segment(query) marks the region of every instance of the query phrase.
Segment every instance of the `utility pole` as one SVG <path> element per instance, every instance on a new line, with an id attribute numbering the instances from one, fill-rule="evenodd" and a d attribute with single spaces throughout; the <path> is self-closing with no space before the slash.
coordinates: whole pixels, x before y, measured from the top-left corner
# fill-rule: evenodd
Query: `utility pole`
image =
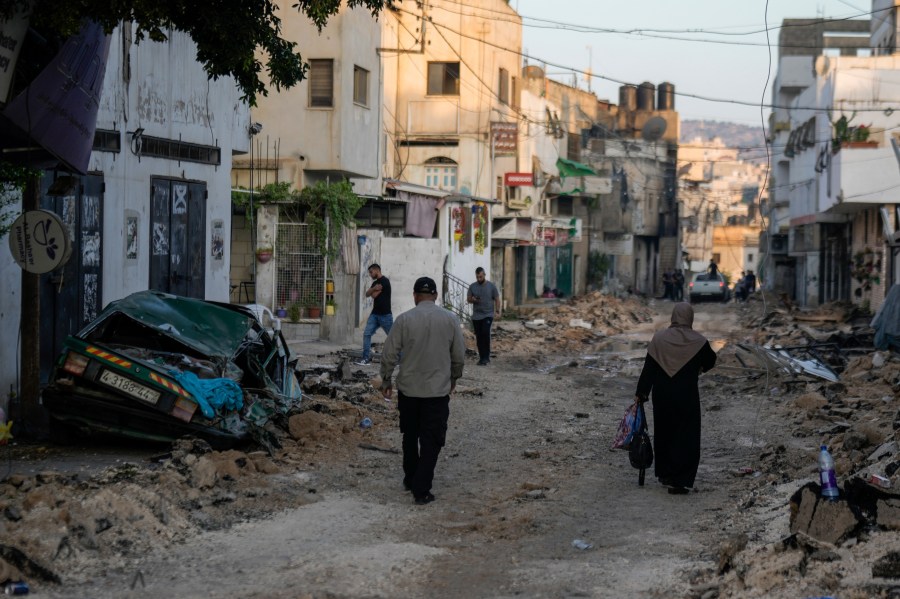
<path id="1" fill-rule="evenodd" d="M 21 278 L 20 354 L 22 379 L 21 390 L 21 408 L 20 421 L 24 424 L 26 437 L 43 438 L 49 434 L 49 421 L 40 404 L 40 275 L 29 272 L 23 268 Z M 29 180 L 23 193 L 22 206 L 24 212 L 40 209 L 40 175 L 34 175 Z"/>

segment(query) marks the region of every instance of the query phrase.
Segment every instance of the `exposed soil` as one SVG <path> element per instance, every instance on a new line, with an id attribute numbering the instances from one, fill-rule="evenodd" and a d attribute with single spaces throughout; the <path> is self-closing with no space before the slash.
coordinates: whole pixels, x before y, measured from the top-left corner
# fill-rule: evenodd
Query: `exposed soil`
<path id="1" fill-rule="evenodd" d="M 403 489 L 396 410 L 365 381 L 378 367 L 352 367 L 356 381 L 332 386 L 332 395 L 309 395 L 305 412 L 292 418 L 282 451 L 272 457 L 260 451 L 211 452 L 199 442 L 182 441 L 170 448 L 14 446 L 13 474 L 0 490 L 0 579 L 24 577 L 44 597 L 258 597 L 262 598 L 471 597 L 877 597 L 900 593 L 899 580 L 872 576 L 871 562 L 900 547 L 896 530 L 870 526 L 814 553 L 790 540 L 789 497 L 816 476 L 816 454 L 820 441 L 835 446 L 839 479 L 897 458 L 896 445 L 879 464 L 867 460 L 876 447 L 893 440 L 900 360 L 889 355 L 874 369 L 870 353 L 854 359 L 837 384 L 816 380 L 787 384 L 784 376 L 744 365 L 735 358 L 735 343 L 796 334 L 796 327 L 764 321 L 773 305 L 698 304 L 695 325 L 720 350 L 718 368 L 701 378 L 703 450 L 696 488 L 688 496 L 670 496 L 649 472 L 642 488 L 625 452 L 608 449 L 619 421 L 631 400 L 651 332 L 666 325 L 672 304 L 594 297 L 529 316 L 543 319 L 546 328 L 527 328 L 520 320 L 497 323 L 492 364 L 480 368 L 472 355 L 451 403 L 450 430 L 436 470 L 434 503 L 418 507 Z M 568 325 L 573 317 L 589 322 L 592 329 Z M 310 387 L 321 394 L 329 386 L 322 380 Z M 374 424 L 362 430 L 358 422 L 367 415 Z M 314 360 L 326 363 L 340 358 L 327 354 Z"/>

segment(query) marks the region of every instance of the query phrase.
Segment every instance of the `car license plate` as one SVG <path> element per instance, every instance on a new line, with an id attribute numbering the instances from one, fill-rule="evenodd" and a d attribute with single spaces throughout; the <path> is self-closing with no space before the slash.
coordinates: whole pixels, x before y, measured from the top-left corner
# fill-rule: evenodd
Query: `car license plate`
<path id="1" fill-rule="evenodd" d="M 161 393 L 125 377 L 108 370 L 102 370 L 99 380 L 103 383 L 134 397 L 155 405 L 158 401 Z"/>

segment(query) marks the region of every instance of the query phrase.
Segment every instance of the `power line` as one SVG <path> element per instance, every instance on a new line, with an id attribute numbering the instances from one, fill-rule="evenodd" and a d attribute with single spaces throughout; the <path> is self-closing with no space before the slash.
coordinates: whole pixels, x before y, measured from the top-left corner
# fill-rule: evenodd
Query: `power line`
<path id="1" fill-rule="evenodd" d="M 436 28 L 440 28 L 461 37 L 482 43 L 489 46 L 510 52 L 524 58 L 535 58 L 543 64 L 570 71 L 574 74 L 578 74 L 616 83 L 620 85 L 627 85 L 638 86 L 634 83 L 611 77 L 588 72 L 572 67 L 530 56 L 519 50 L 498 44 L 461 32 L 441 23 L 429 21 Z M 817 112 L 824 112 L 830 108 L 818 107 L 810 107 L 770 104 L 723 98 L 718 98 L 704 95 L 685 92 L 673 91 L 673 95 L 718 103 L 767 108 L 790 110 L 807 110 Z M 883 112 L 886 108 L 900 109 L 900 99 L 875 108 L 866 108 L 862 107 L 854 109 L 858 112 Z M 416 14 L 401 8 L 396 10 L 417 17 Z M 843 102 L 870 102 L 861 100 L 856 101 L 847 100 Z"/>

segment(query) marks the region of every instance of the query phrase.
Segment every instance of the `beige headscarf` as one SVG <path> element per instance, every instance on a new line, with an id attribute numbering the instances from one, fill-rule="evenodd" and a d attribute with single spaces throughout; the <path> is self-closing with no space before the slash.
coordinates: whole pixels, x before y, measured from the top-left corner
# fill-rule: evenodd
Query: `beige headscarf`
<path id="1" fill-rule="evenodd" d="M 694 313 L 690 304 L 682 302 L 674 305 L 670 327 L 654 334 L 647 351 L 671 378 L 699 352 L 707 342 L 706 338 L 692 329 Z"/>

